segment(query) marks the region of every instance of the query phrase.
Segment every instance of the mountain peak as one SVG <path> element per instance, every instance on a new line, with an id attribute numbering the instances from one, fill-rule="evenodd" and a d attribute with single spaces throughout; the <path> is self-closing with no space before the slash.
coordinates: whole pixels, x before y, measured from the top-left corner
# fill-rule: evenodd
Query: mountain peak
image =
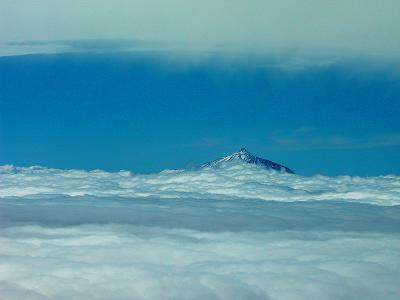
<path id="1" fill-rule="evenodd" d="M 279 164 L 266 159 L 261 158 L 253 155 L 247 149 L 243 147 L 239 151 L 225 157 L 209 162 L 205 163 L 200 166 L 202 168 L 218 168 L 226 163 L 233 162 L 241 162 L 249 164 L 253 164 L 261 166 L 267 169 L 272 170 L 281 171 L 293 174 L 295 173 L 289 168 Z"/>
<path id="2" fill-rule="evenodd" d="M 249 153 L 247 149 L 243 147 L 244 148 L 241 148 L 239 152 L 245 153 Z"/>

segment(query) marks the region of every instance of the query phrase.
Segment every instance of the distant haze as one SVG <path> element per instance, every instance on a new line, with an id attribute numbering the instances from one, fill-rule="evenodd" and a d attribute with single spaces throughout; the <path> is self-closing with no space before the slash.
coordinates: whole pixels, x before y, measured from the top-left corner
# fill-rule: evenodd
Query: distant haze
<path id="1" fill-rule="evenodd" d="M 38 1 L 16 0 L 2 0 L 0 6 L 0 43 L 35 41 L 51 41 L 89 39 L 129 39 L 155 43 L 149 50 L 165 47 L 171 50 L 188 50 L 199 51 L 206 50 L 239 51 L 262 54 L 293 53 L 318 57 L 323 56 L 334 59 L 340 56 L 368 56 L 398 59 L 400 51 L 399 19 L 400 2 L 391 0 L 366 0 L 362 1 L 352 0 L 325 1 L 317 0 L 297 1 L 293 0 L 273 1 L 239 1 L 207 0 L 203 1 L 121 0 L 112 1 L 100 0 L 79 1 L 75 0 L 46 0 Z M 18 52 L 14 47 L 13 51 Z"/>

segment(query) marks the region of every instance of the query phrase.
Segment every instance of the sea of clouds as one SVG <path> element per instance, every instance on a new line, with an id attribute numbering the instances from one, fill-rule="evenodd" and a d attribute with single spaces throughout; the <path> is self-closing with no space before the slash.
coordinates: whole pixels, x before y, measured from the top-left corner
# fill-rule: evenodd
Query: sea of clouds
<path id="1" fill-rule="evenodd" d="M 329 177 L 320 175 L 307 177 L 268 170 L 256 165 L 244 164 L 240 163 L 229 163 L 220 168 L 208 168 L 200 170 L 167 170 L 157 174 L 141 175 L 132 174 L 128 171 L 123 171 L 112 173 L 99 170 L 88 171 L 51 169 L 37 166 L 29 167 L 17 167 L 10 165 L 0 166 L 0 197 L 20 197 L 30 195 L 59 195 L 80 196 L 84 195 L 99 196 L 182 198 L 195 198 L 236 199 L 240 198 L 279 201 L 293 201 L 328 200 L 351 201 L 381 205 L 400 205 L 400 176 L 392 175 L 373 177 L 353 177 L 347 176 Z"/>
<path id="2" fill-rule="evenodd" d="M 116 172 L 48 169 L 41 167 L 22 168 L 11 166 L 0 166 L 0 299 L 268 299 L 400 299 L 400 177 L 393 175 L 374 177 L 335 177 L 317 176 L 307 177 L 265 170 L 252 165 L 230 164 L 221 168 L 187 171 L 165 171 L 158 174 L 136 175 L 126 171 Z"/>

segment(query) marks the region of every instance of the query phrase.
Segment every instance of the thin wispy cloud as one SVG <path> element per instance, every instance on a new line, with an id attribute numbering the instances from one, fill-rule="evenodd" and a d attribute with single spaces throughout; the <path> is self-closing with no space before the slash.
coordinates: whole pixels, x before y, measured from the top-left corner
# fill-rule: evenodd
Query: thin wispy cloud
<path id="1" fill-rule="evenodd" d="M 363 149 L 387 147 L 396 146 L 400 146 L 400 133 L 395 132 L 391 133 L 372 134 L 365 136 L 359 137 L 340 135 L 323 135 L 316 133 L 316 128 L 309 126 L 302 126 L 295 129 L 291 132 L 277 132 L 272 134 L 268 139 L 272 141 L 276 145 L 283 147 L 288 147 L 292 150 L 319 149 Z"/>
<path id="2" fill-rule="evenodd" d="M 149 43 L 141 41 L 131 40 L 119 40 L 87 39 L 84 40 L 65 40 L 43 41 L 12 42 L 0 44 L 0 56 L 12 56 L 36 54 L 46 54 L 69 53 L 110 53 L 133 52 L 165 51 L 169 50 L 155 43 Z"/>

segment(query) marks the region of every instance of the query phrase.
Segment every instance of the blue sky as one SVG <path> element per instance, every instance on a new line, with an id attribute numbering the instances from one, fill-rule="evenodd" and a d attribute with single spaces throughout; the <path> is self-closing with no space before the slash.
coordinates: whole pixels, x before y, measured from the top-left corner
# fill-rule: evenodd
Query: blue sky
<path id="1" fill-rule="evenodd" d="M 137 172 L 151 172 L 166 168 L 178 168 L 216 158 L 235 151 L 244 146 L 255 154 L 287 165 L 302 174 L 330 174 L 374 175 L 400 172 L 400 124 L 398 117 L 400 110 L 400 87 L 394 66 L 366 67 L 362 61 L 350 61 L 322 67 L 312 67 L 302 70 L 289 70 L 276 67 L 272 61 L 268 67 L 255 59 L 228 62 L 217 55 L 212 55 L 200 62 L 178 62 L 163 55 L 109 53 L 105 54 L 68 54 L 0 57 L 1 94 L 0 98 L 1 164 L 40 165 L 62 168 L 100 168 L 110 170 L 128 169 Z"/>
<path id="2" fill-rule="evenodd" d="M 246 147 L 256 155 L 284 164 L 301 174 L 324 174 L 377 175 L 400 172 L 400 121 L 400 80 L 400 20 L 396 13 L 400 8 L 399 1 L 326 1 L 308 0 L 303 3 L 294 0 L 270 1 L 204 1 L 118 0 L 112 3 L 104 0 L 72 1 L 7 1 L 0 2 L 0 28 L 8 28 L 0 31 L 0 164 L 43 165 L 52 167 L 118 170 L 127 169 L 137 172 L 152 172 L 167 168 L 179 168 L 214 159 Z"/>

